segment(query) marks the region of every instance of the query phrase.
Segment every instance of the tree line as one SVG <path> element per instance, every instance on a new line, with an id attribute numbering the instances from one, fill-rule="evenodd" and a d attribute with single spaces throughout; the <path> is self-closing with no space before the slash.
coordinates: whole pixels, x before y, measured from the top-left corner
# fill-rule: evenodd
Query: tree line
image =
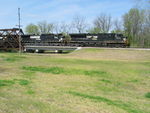
<path id="1" fill-rule="evenodd" d="M 38 35 L 40 34 L 59 33 L 111 33 L 121 33 L 128 37 L 128 40 L 131 46 L 134 47 L 150 47 L 150 0 L 149 0 L 145 6 L 139 8 L 139 6 L 132 8 L 126 13 L 124 14 L 120 20 L 118 19 L 113 20 L 112 16 L 105 13 L 101 13 L 93 20 L 92 25 L 91 25 L 86 22 L 86 18 L 80 15 L 76 15 L 72 20 L 72 22 L 68 23 L 63 22 L 57 23 L 49 23 L 46 21 L 42 21 L 35 24 L 32 23 L 26 26 L 26 33 L 30 34 L 34 34 Z M 141 0 L 137 0 L 139 4 Z"/>

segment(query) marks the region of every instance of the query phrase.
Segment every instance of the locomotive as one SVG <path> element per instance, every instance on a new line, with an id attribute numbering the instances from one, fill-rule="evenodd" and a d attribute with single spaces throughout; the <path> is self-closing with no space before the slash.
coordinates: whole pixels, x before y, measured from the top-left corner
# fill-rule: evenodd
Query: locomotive
<path id="1" fill-rule="evenodd" d="M 22 35 L 22 42 L 24 46 L 57 46 L 67 46 L 84 47 L 127 47 L 128 45 L 127 41 L 127 37 L 123 36 L 123 34 L 110 33 L 106 33 L 92 34 L 88 33 L 76 34 L 78 33 L 70 34 L 66 34 L 62 33 L 64 34 L 51 34 L 33 35 Z"/>
<path id="2" fill-rule="evenodd" d="M 60 46 L 79 47 L 128 47 L 129 45 L 127 38 L 128 37 L 123 36 L 123 34 L 109 33 L 100 33 L 96 34 L 86 33 L 79 33 L 81 34 L 76 33 L 68 34 L 64 33 L 56 34 L 50 34 L 32 35 L 24 34 L 22 30 L 17 28 L 12 28 L 14 29 L 0 29 L 0 50 L 16 49 L 17 50 L 21 45 L 21 49 L 23 50 L 25 46 Z M 18 45 L 20 44 L 20 46 Z"/>

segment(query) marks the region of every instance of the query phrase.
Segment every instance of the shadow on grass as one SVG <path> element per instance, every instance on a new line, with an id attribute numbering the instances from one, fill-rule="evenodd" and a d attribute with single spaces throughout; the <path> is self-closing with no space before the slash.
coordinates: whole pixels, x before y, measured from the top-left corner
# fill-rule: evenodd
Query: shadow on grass
<path id="1" fill-rule="evenodd" d="M 115 101 L 108 99 L 104 97 L 97 96 L 93 96 L 89 95 L 76 92 L 70 91 L 68 93 L 75 96 L 79 96 L 80 97 L 89 99 L 98 101 L 99 102 L 103 102 L 109 105 L 112 105 L 122 109 L 128 112 L 129 113 L 143 113 L 141 110 L 135 109 L 134 110 L 133 106 L 127 104 L 119 101 Z"/>
<path id="2" fill-rule="evenodd" d="M 88 70 L 74 69 L 67 69 L 60 67 L 52 67 L 48 68 L 42 67 L 35 67 L 26 66 L 22 67 L 22 69 L 35 72 L 41 72 L 46 73 L 59 74 L 74 75 L 80 75 L 95 76 L 108 76 L 109 74 L 107 72 L 94 70 Z"/>

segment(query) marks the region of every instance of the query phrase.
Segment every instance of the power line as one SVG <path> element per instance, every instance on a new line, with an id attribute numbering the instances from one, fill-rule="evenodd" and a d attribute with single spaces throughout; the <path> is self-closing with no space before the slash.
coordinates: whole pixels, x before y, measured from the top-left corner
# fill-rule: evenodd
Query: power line
<path id="1" fill-rule="evenodd" d="M 20 12 L 20 8 L 18 8 L 18 25 L 17 25 L 19 28 L 19 34 L 18 32 L 19 36 L 19 53 L 23 52 L 22 51 L 21 42 L 21 19 Z"/>

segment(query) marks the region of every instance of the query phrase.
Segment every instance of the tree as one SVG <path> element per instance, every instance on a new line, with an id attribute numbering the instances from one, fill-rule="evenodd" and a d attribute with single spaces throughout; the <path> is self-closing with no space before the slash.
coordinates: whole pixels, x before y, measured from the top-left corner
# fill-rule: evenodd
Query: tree
<path id="1" fill-rule="evenodd" d="M 62 33 L 63 38 L 64 36 L 63 42 L 66 44 L 70 42 L 71 40 L 71 36 L 70 35 L 66 33 Z"/>
<path id="2" fill-rule="evenodd" d="M 94 25 L 96 29 L 97 28 L 102 29 L 100 30 L 104 33 L 108 33 L 110 31 L 111 25 L 112 24 L 111 21 L 111 16 L 109 15 L 107 15 L 103 13 L 102 12 L 99 16 L 98 15 L 94 21 Z"/>
<path id="3" fill-rule="evenodd" d="M 32 24 L 27 25 L 25 29 L 25 32 L 28 34 L 32 34 L 39 35 L 40 31 L 39 33 L 39 29 L 37 25 L 30 23 Z"/>
<path id="4" fill-rule="evenodd" d="M 47 23 L 46 21 L 42 21 L 38 23 L 39 31 L 40 29 L 40 34 L 45 34 L 52 33 L 54 29 L 54 24 L 51 23 Z"/>
<path id="5" fill-rule="evenodd" d="M 135 7 L 139 9 L 150 9 L 150 0 L 134 0 Z"/>
<path id="6" fill-rule="evenodd" d="M 129 39 L 129 41 L 132 45 L 137 46 L 139 42 L 139 37 L 140 39 L 139 35 L 142 30 L 142 28 L 144 20 L 144 11 L 142 10 L 140 10 L 136 8 L 131 8 L 133 9 L 129 9 L 131 10 L 123 16 L 124 28 L 125 32 Z"/>
<path id="7" fill-rule="evenodd" d="M 70 25 L 65 23 L 66 22 L 61 22 L 59 26 L 60 27 L 59 31 L 60 33 L 64 32 L 65 33 L 69 33 L 71 29 L 70 30 Z"/>
<path id="8" fill-rule="evenodd" d="M 54 25 L 54 32 L 58 34 L 59 32 L 59 25 L 60 24 L 56 23 Z"/>
<path id="9" fill-rule="evenodd" d="M 55 23 L 54 26 L 54 31 L 57 33 L 71 33 L 72 32 L 72 28 L 71 24 L 63 22 L 59 23 Z"/>
<path id="10" fill-rule="evenodd" d="M 123 28 L 121 27 L 123 27 L 121 21 L 120 22 L 118 19 L 114 20 L 114 23 L 113 21 L 114 25 L 113 23 L 114 29 L 112 32 L 115 33 L 122 33 L 123 32 Z"/>
<path id="11" fill-rule="evenodd" d="M 99 28 L 94 27 L 92 28 L 91 28 L 86 32 L 91 33 L 97 33 L 95 34 L 100 33 L 101 33 L 101 29 Z"/>
<path id="12" fill-rule="evenodd" d="M 142 32 L 140 34 L 140 42 L 141 40 L 140 46 L 143 47 L 150 47 L 150 11 L 147 11 L 146 13 L 145 11 L 145 15 L 144 18 L 145 16 L 144 23 L 142 28 Z"/>
<path id="13" fill-rule="evenodd" d="M 75 30 L 77 30 L 78 33 L 82 33 L 85 32 L 86 26 L 86 22 L 84 17 L 82 16 L 76 15 L 73 20 L 72 24 Z"/>
<path id="14" fill-rule="evenodd" d="M 130 9 L 130 11 L 123 16 L 123 20 L 125 33 L 127 36 L 131 44 L 132 45 L 138 47 L 150 47 L 150 36 L 149 38 L 150 30 L 150 0 L 135 0 L 135 8 Z"/>

